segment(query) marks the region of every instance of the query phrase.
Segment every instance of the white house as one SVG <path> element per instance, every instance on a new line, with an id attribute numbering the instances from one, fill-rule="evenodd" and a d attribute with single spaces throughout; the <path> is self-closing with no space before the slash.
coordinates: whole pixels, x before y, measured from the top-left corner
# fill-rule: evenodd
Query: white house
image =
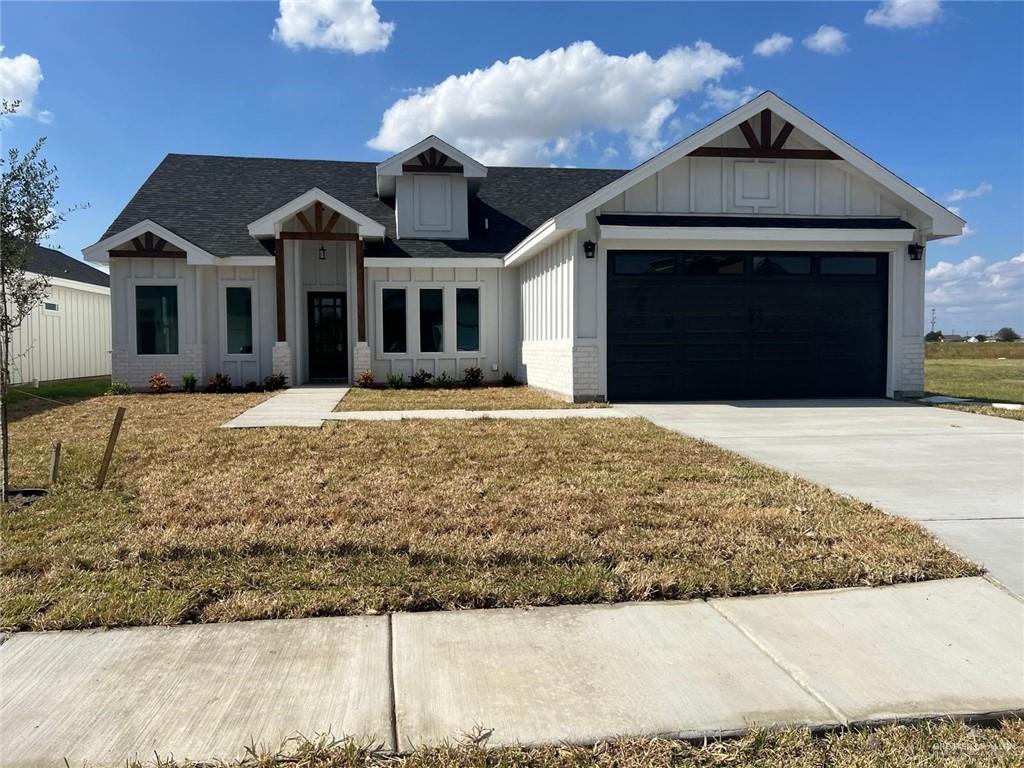
<path id="1" fill-rule="evenodd" d="M 27 266 L 27 272 L 48 276 L 49 288 L 43 302 L 35 307 L 13 333 L 11 351 L 11 382 L 16 385 L 35 382 L 109 375 L 111 371 L 110 291 L 108 275 L 57 250 L 36 245 Z"/>
<path id="2" fill-rule="evenodd" d="M 674 399 L 892 395 L 923 390 L 924 247 L 928 241 L 962 234 L 963 220 L 768 91 L 632 170 L 487 167 L 433 135 L 381 163 L 168 155 L 96 244 L 83 250 L 88 259 L 111 265 L 114 376 L 140 387 L 158 369 L 173 377 L 227 373 L 237 385 L 279 370 L 293 383 L 346 379 L 369 368 L 378 378 L 424 370 L 456 376 L 476 365 L 492 380 L 509 371 L 527 383 L 572 399 Z"/>

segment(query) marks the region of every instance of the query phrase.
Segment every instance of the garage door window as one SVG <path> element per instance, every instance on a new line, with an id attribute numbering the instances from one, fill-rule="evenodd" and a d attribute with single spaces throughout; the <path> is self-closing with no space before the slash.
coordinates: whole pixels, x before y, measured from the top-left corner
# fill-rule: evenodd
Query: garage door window
<path id="1" fill-rule="evenodd" d="M 878 261 L 877 256 L 871 255 L 869 256 L 823 256 L 820 260 L 820 271 L 822 275 L 877 275 Z"/>
<path id="2" fill-rule="evenodd" d="M 754 256 L 753 261 L 753 274 L 759 276 L 811 275 L 811 256 L 772 256 Z"/>
<path id="3" fill-rule="evenodd" d="M 622 275 L 667 274 L 675 274 L 676 266 L 675 255 L 635 253 L 615 255 L 615 274 Z"/>
<path id="4" fill-rule="evenodd" d="M 744 271 L 744 257 L 741 253 L 737 255 L 729 254 L 698 254 L 686 255 L 685 260 L 685 269 L 687 274 L 698 275 L 742 275 Z"/>

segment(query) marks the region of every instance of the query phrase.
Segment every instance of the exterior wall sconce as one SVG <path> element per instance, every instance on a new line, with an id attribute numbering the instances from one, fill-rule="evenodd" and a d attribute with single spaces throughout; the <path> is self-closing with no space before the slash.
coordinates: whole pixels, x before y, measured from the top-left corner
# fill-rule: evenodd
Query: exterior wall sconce
<path id="1" fill-rule="evenodd" d="M 583 243 L 583 248 L 585 257 L 589 259 L 594 258 L 596 250 L 596 242 L 588 240 Z"/>
<path id="2" fill-rule="evenodd" d="M 324 261 L 327 259 L 327 252 L 323 242 L 321 242 L 318 251 L 318 256 L 319 260 Z"/>
<path id="3" fill-rule="evenodd" d="M 911 261 L 920 261 L 924 252 L 924 246 L 916 243 L 910 243 L 907 248 L 908 255 Z"/>

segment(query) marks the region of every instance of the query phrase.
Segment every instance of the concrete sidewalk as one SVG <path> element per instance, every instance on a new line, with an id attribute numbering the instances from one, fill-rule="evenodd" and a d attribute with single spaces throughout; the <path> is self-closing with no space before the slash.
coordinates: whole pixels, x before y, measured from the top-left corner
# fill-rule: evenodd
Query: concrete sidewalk
<path id="1" fill-rule="evenodd" d="M 318 386 L 302 386 L 284 390 L 265 401 L 247 410 L 222 426 L 226 428 L 297 427 L 320 428 L 324 421 L 350 389 L 346 387 Z"/>
<path id="2" fill-rule="evenodd" d="M 1024 591 L 1024 422 L 887 400 L 796 400 L 623 405 L 619 407 L 665 428 L 706 440 L 758 461 L 876 505 L 884 511 L 918 521 L 944 544 L 986 567 L 991 575 L 1021 596 Z"/>
<path id="3" fill-rule="evenodd" d="M 238 757 L 249 740 L 274 746 L 293 733 L 351 735 L 399 750 L 456 738 L 478 726 L 493 731 L 489 743 L 590 742 L 626 735 L 717 736 L 742 732 L 758 724 L 823 726 L 942 715 L 973 716 L 1024 710 L 1024 603 L 985 579 L 973 578 L 870 589 L 853 589 L 734 599 L 505 610 L 461 611 L 101 631 L 17 634 L 0 647 L 0 765 L 9 768 L 59 764 L 122 765 L 127 756 L 202 759 Z"/>

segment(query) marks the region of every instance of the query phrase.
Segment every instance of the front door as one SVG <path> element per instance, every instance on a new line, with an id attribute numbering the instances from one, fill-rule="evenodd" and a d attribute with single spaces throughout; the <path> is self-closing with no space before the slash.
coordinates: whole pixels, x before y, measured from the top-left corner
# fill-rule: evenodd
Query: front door
<path id="1" fill-rule="evenodd" d="M 309 376 L 311 380 L 319 379 L 343 379 L 347 377 L 347 327 L 346 294 L 342 292 L 309 292 L 307 296 L 308 324 Z"/>

